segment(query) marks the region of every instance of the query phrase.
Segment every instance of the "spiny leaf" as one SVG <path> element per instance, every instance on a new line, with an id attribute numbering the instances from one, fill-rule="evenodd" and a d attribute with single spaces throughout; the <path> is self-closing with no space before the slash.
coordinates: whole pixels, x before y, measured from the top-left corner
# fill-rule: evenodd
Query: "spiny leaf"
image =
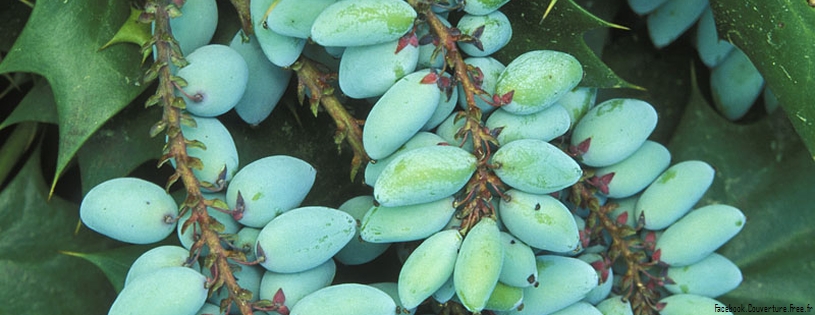
<path id="1" fill-rule="evenodd" d="M 139 21 L 139 18 L 144 11 L 131 7 L 129 17 L 112 38 L 104 45 L 99 49 L 101 50 L 105 49 L 113 45 L 123 43 L 130 43 L 138 45 L 138 47 L 142 47 L 151 40 L 152 35 L 150 25 Z M 149 50 L 142 51 L 142 62 L 144 62 L 150 54 Z"/>
<path id="2" fill-rule="evenodd" d="M 31 11 L 31 7 L 22 1 L 2 1 L 0 4 L 0 51 L 6 52 L 10 50 L 17 36 L 24 27 L 27 18 Z"/>
<path id="3" fill-rule="evenodd" d="M 53 88 L 60 125 L 59 153 L 57 159 L 55 176 L 52 182 L 52 191 L 58 179 L 83 143 L 107 120 L 133 100 L 145 87 L 139 83 L 140 76 L 138 46 L 118 45 L 102 51 L 97 51 L 113 34 L 112 30 L 119 27 L 129 14 L 129 5 L 127 1 L 107 0 L 78 0 L 74 1 L 42 1 L 37 3 L 26 26 L 14 46 L 0 65 L 0 73 L 29 72 L 40 74 L 47 79 Z"/>
<path id="4" fill-rule="evenodd" d="M 20 102 L 14 110 L 0 125 L 0 130 L 16 123 L 30 121 L 56 124 L 58 121 L 58 115 L 54 98 L 50 85 L 45 80 L 40 80 L 34 86 Z"/>
<path id="5" fill-rule="evenodd" d="M 550 1 L 511 1 L 502 8 L 502 12 L 512 21 L 514 33 L 510 42 L 506 47 L 494 54 L 495 58 L 500 60 L 506 64 L 522 53 L 532 50 L 546 49 L 566 52 L 571 54 L 579 60 L 583 66 L 585 73 L 581 86 L 587 86 L 605 88 L 640 88 L 619 77 L 609 68 L 600 59 L 588 46 L 583 38 L 584 33 L 591 30 L 601 28 L 627 28 L 601 20 L 570 0 L 552 0 Z"/>
<path id="6" fill-rule="evenodd" d="M 156 246 L 154 243 L 149 245 L 132 245 L 99 252 L 89 253 L 66 251 L 60 251 L 60 253 L 67 255 L 81 258 L 97 266 L 106 276 L 117 292 L 122 291 L 128 271 L 133 262 L 141 255 L 148 250 Z"/>
<path id="7" fill-rule="evenodd" d="M 767 85 L 777 97 L 780 104 L 788 114 L 796 130 L 803 140 L 815 160 L 815 106 L 810 105 L 815 96 L 815 54 L 815 9 L 802 0 L 783 0 L 775 1 L 753 0 L 711 0 L 710 5 L 713 10 L 719 34 L 743 50 L 764 77 Z"/>
<path id="8" fill-rule="evenodd" d="M 113 117 L 86 141 L 77 153 L 77 159 L 82 180 L 82 190 L 84 194 L 98 184 L 109 179 L 126 176 L 140 165 L 150 160 L 159 158 L 164 141 L 164 136 L 150 137 L 150 126 L 161 117 L 161 109 L 156 107 L 147 109 L 140 106 L 131 106 Z"/>
<path id="9" fill-rule="evenodd" d="M 718 251 L 738 265 L 744 275 L 744 282 L 735 290 L 720 298 L 721 302 L 737 304 L 779 305 L 811 303 L 811 280 L 815 275 L 815 244 L 811 241 L 815 236 L 815 214 L 810 206 L 815 189 L 811 182 L 815 172 L 815 164 L 781 111 L 752 124 L 744 125 L 732 123 L 718 115 L 695 88 L 690 98 L 690 102 L 669 146 L 675 162 L 696 159 L 705 161 L 716 169 L 716 179 L 699 205 L 718 203 L 728 204 L 739 208 L 748 219 L 742 231 Z"/>
<path id="10" fill-rule="evenodd" d="M 0 207 L 0 287 L 8 289 L 0 291 L 0 314 L 47 314 L 53 312 L 56 304 L 61 314 L 104 314 L 115 296 L 102 273 L 84 261 L 63 255 L 57 251 L 94 252 L 110 248 L 115 242 L 87 229 L 74 234 L 74 228 L 79 220 L 77 205 L 56 197 L 47 202 L 48 188 L 44 181 L 41 166 L 41 151 L 38 147 L 19 172 L 0 194 L 0 204 L 9 206 Z"/>
<path id="11" fill-rule="evenodd" d="M 34 122 L 26 122 L 18 125 L 8 136 L 0 146 L 0 183 L 4 183 L 7 177 L 15 167 L 28 150 L 28 149 L 34 141 L 38 133 L 38 123 Z"/>

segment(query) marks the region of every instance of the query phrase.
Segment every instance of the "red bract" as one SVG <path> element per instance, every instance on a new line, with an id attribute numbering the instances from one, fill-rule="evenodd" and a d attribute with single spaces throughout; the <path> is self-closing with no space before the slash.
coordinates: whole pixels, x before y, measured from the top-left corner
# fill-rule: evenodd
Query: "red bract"
<path id="1" fill-rule="evenodd" d="M 514 94 L 514 90 L 512 90 L 508 92 L 502 95 L 501 94 L 501 98 L 502 104 L 508 104 L 512 102 Z"/>
<path id="2" fill-rule="evenodd" d="M 285 303 L 285 295 L 281 287 L 280 289 L 278 289 L 273 298 L 272 301 L 275 304 L 281 305 Z"/>
<path id="3" fill-rule="evenodd" d="M 235 209 L 231 211 L 231 215 L 236 221 L 242 219 L 244 211 L 245 211 L 245 203 L 240 192 L 238 190 L 236 202 L 236 207 Z"/>
<path id="4" fill-rule="evenodd" d="M 570 146 L 569 148 L 569 152 L 572 156 L 577 157 L 579 157 L 583 155 L 588 152 L 590 145 L 591 141 L 591 137 L 590 137 L 585 140 L 581 142 L 576 146 Z"/>
<path id="5" fill-rule="evenodd" d="M 282 315 L 289 315 L 290 311 L 287 306 L 284 305 L 285 301 L 285 295 L 281 287 L 276 292 L 272 299 L 273 304 L 270 308 L 271 311 L 275 311 Z"/>
<path id="6" fill-rule="evenodd" d="M 480 68 L 476 67 L 472 67 L 468 64 L 468 70 L 470 73 L 471 78 L 472 76 L 473 85 L 480 90 L 483 83 L 484 77 L 483 71 Z"/>
<path id="7" fill-rule="evenodd" d="M 622 212 L 616 219 L 616 221 L 618 225 L 623 225 L 627 222 L 628 218 L 628 212 Z"/>
<path id="8" fill-rule="evenodd" d="M 616 174 L 614 172 L 607 174 L 600 177 L 595 176 L 589 179 L 588 183 L 595 187 L 599 189 L 601 193 L 605 194 L 609 194 L 608 185 Z"/>
<path id="9" fill-rule="evenodd" d="M 432 71 L 425 76 L 424 76 L 420 82 L 422 84 L 430 84 L 435 83 L 439 81 L 439 75 L 436 73 Z"/>
<path id="10" fill-rule="evenodd" d="M 664 302 L 659 302 L 654 306 L 655 310 L 659 311 L 663 310 L 666 305 L 666 303 Z"/>
<path id="11" fill-rule="evenodd" d="M 652 249 L 655 245 L 656 240 L 656 236 L 655 232 L 651 231 L 650 231 L 648 232 L 647 232 L 644 239 L 645 247 L 648 249 Z"/>
<path id="12" fill-rule="evenodd" d="M 590 264 L 596 271 L 600 272 L 601 278 L 601 282 L 606 282 L 608 278 L 609 274 L 609 269 L 607 266 L 606 261 L 602 260 L 597 260 L 599 261 L 595 261 Z"/>
<path id="13" fill-rule="evenodd" d="M 410 45 L 414 47 L 418 47 L 419 43 L 418 37 L 416 35 L 414 31 L 412 31 L 402 37 L 398 40 L 398 44 L 396 49 L 395 54 L 397 54 L 408 45 Z"/>
<path id="14" fill-rule="evenodd" d="M 496 94 L 492 96 L 492 105 L 497 107 L 501 106 L 506 105 L 512 102 L 512 99 L 514 94 L 514 90 L 501 95 Z"/>
<path id="15" fill-rule="evenodd" d="M 589 246 L 591 238 L 591 231 L 588 228 L 579 230 L 579 237 L 583 248 L 587 248 Z"/>
<path id="16" fill-rule="evenodd" d="M 653 253 L 651 259 L 652 257 L 652 261 L 656 262 L 660 261 L 661 253 L 661 249 L 659 249 L 654 252 Z"/>
<path id="17" fill-rule="evenodd" d="M 450 77 L 444 76 L 440 76 L 438 80 L 438 84 L 441 89 L 448 89 L 452 87 L 452 82 L 453 82 Z"/>

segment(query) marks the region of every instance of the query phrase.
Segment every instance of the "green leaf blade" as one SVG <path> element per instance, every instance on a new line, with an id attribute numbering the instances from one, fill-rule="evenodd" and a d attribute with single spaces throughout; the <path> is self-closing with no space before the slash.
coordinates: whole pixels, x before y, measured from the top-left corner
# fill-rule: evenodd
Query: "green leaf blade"
<path id="1" fill-rule="evenodd" d="M 77 153 L 77 159 L 80 169 L 82 181 L 82 193 L 86 193 L 95 186 L 109 179 L 127 176 L 145 162 L 156 160 L 160 157 L 165 140 L 165 136 L 149 137 L 149 129 L 161 116 L 160 108 L 151 108 L 147 109 L 137 106 L 131 106 L 114 116 L 87 140 Z M 102 152 L 115 152 L 115 154 L 106 154 Z M 163 167 L 171 169 L 170 165 Z"/>
<path id="2" fill-rule="evenodd" d="M 74 235 L 74 228 L 79 220 L 77 205 L 56 197 L 47 202 L 48 190 L 40 168 L 40 158 L 41 150 L 37 149 L 19 172 L 0 194 L 0 211 L 0 287 L 8 289 L 0 290 L 0 314 L 48 314 L 56 312 L 62 314 L 104 314 L 116 295 L 101 273 L 95 268 L 88 268 L 88 262 L 58 254 L 60 250 L 89 252 L 100 251 L 116 243 L 109 239 L 87 230 Z"/>
<path id="3" fill-rule="evenodd" d="M 130 267 L 137 258 L 145 252 L 156 246 L 152 244 L 150 245 L 135 245 L 122 247 L 95 253 L 86 253 L 67 251 L 59 251 L 63 254 L 76 257 L 81 258 L 97 266 L 106 276 L 117 292 L 120 292 L 124 286 L 125 280 Z"/>
<path id="4" fill-rule="evenodd" d="M 815 96 L 815 50 L 815 8 L 810 7 L 806 1 L 790 0 L 771 1 L 761 0 L 711 0 L 710 4 L 713 11 L 720 36 L 733 43 L 744 51 L 764 77 L 767 85 L 777 97 L 780 105 L 784 108 L 795 128 L 809 150 L 815 160 L 815 106 L 810 105 Z"/>
<path id="5" fill-rule="evenodd" d="M 0 73 L 27 72 L 39 74 L 46 78 L 53 88 L 58 111 L 60 142 L 54 185 L 80 147 L 102 124 L 132 101 L 145 87 L 140 85 L 140 55 L 136 46 L 119 45 L 100 51 L 100 47 L 112 37 L 121 22 L 126 20 L 130 11 L 128 2 L 112 0 L 85 0 L 81 1 L 45 1 L 37 3 L 25 28 L 0 66 Z"/>
<path id="6" fill-rule="evenodd" d="M 744 280 L 737 289 L 719 298 L 724 303 L 760 306 L 785 306 L 811 303 L 811 293 L 815 288 L 810 279 L 815 278 L 815 266 L 811 262 L 815 257 L 815 215 L 810 205 L 815 189 L 811 184 L 815 168 L 806 149 L 802 145 L 783 113 L 778 112 L 755 123 L 747 125 L 735 124 L 718 115 L 704 99 L 698 89 L 694 88 L 684 115 L 669 145 L 674 163 L 693 159 L 704 160 L 716 169 L 716 178 L 700 204 L 724 203 L 737 207 L 747 216 L 743 231 L 717 251 L 741 267 Z"/>
<path id="7" fill-rule="evenodd" d="M 604 88 L 641 88 L 624 80 L 618 76 L 590 49 L 583 36 L 586 32 L 597 29 L 615 27 L 620 29 L 620 26 L 607 22 L 588 12 L 572 0 L 557 0 L 544 20 L 543 16 L 548 10 L 549 1 L 516 1 L 508 3 L 502 9 L 512 23 L 513 37 L 507 46 L 494 54 L 495 58 L 507 63 L 520 54 L 531 50 L 548 49 L 570 53 L 581 62 L 584 68 L 585 76 L 580 85 L 584 86 Z"/>
<path id="8" fill-rule="evenodd" d="M 14 110 L 0 125 L 0 130 L 21 122 L 38 122 L 54 124 L 58 124 L 58 115 L 53 93 L 49 84 L 42 79 L 41 82 L 37 82 L 33 87 L 20 102 Z"/>

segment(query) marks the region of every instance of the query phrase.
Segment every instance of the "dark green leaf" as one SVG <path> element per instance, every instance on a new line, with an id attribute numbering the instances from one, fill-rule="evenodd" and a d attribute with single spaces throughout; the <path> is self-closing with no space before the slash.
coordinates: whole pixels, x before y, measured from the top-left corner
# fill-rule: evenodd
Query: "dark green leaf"
<path id="1" fill-rule="evenodd" d="M 129 2 L 114 0 L 78 0 L 74 1 L 38 1 L 26 26 L 9 53 L 0 65 L 0 73 L 19 72 L 30 72 L 42 75 L 50 82 L 54 92 L 59 120 L 60 145 L 53 187 L 73 156 L 90 135 L 112 116 L 124 107 L 144 89 L 140 84 L 140 55 L 137 47 L 130 45 L 118 45 L 99 51 L 100 47 L 109 40 L 129 15 Z"/>
<path id="2" fill-rule="evenodd" d="M 215 33 L 210 43 L 217 44 L 229 45 L 237 32 L 241 29 L 241 22 L 236 11 L 234 6 L 230 2 L 246 4 L 249 1 L 243 0 L 237 1 L 218 1 L 218 26 Z"/>
<path id="3" fill-rule="evenodd" d="M 104 314 L 113 300 L 115 292 L 105 280 L 104 275 L 87 262 L 60 254 L 59 251 L 99 251 L 111 246 L 114 242 L 86 229 L 75 235 L 74 230 L 79 220 L 76 205 L 55 197 L 47 202 L 48 190 L 40 168 L 40 150 L 36 150 L 17 175 L 0 194 L 0 250 L 0 287 L 4 288 L 0 293 L 0 314 Z"/>
<path id="4" fill-rule="evenodd" d="M 9 51 L 18 35 L 19 35 L 25 24 L 25 22 L 31 12 L 31 8 L 21 1 L 3 1 L 0 5 L 0 51 L 5 52 Z"/>
<path id="5" fill-rule="evenodd" d="M 815 97 L 815 50 L 815 8 L 811 7 L 803 0 L 781 0 L 777 1 L 755 0 L 711 0 L 710 3 L 713 10 L 719 34 L 739 47 L 745 52 L 764 77 L 768 86 L 778 98 L 780 104 L 784 109 L 813 157 L 815 157 L 815 106 L 811 105 Z"/>
<path id="6" fill-rule="evenodd" d="M 0 184 L 4 183 L 7 177 L 18 163 L 35 139 L 38 128 L 37 123 L 31 122 L 20 124 L 13 130 L 5 141 L 0 147 Z"/>
<path id="7" fill-rule="evenodd" d="M 225 124 L 235 140 L 240 159 L 239 168 L 266 156 L 282 154 L 302 159 L 313 165 L 317 171 L 317 178 L 313 188 L 302 205 L 311 205 L 338 206 L 355 195 L 370 194 L 367 186 L 349 181 L 350 163 L 353 153 L 347 146 L 339 153 L 333 139 L 336 126 L 328 115 L 322 113 L 317 117 L 311 116 L 309 107 L 297 105 L 295 96 L 289 93 L 281 102 L 267 119 L 255 127 L 250 126 L 239 118 L 233 111 L 219 118 Z M 297 114 L 301 118 L 301 126 L 287 105 L 296 106 Z"/>
<path id="8" fill-rule="evenodd" d="M 616 88 L 620 87 L 633 88 L 638 87 L 618 77 L 608 66 L 607 67 L 589 47 L 584 39 L 584 34 L 589 31 L 602 28 L 619 27 L 613 24 L 603 21 L 585 10 L 571 0 L 556 0 L 556 3 L 545 19 L 543 18 L 550 1 L 511 1 L 500 10 L 511 20 L 513 31 L 511 42 L 493 56 L 505 63 L 510 62 L 514 57 L 531 50 L 547 49 L 568 52 L 577 58 L 584 67 L 585 76 L 580 85 L 605 88 Z"/>
<path id="9" fill-rule="evenodd" d="M 149 245 L 135 245 L 122 247 L 95 253 L 85 253 L 65 251 L 61 253 L 71 256 L 82 258 L 96 265 L 106 276 L 117 292 L 120 292 L 124 285 L 127 273 L 134 261 L 143 253 L 157 245 L 151 244 Z"/>
<path id="10" fill-rule="evenodd" d="M 631 31 L 619 32 L 610 38 L 606 44 L 603 55 L 603 59 L 611 68 L 618 69 L 617 74 L 629 82 L 642 86 L 645 90 L 623 89 L 601 89 L 598 93 L 598 100 L 613 98 L 633 98 L 643 100 L 653 105 L 659 114 L 659 122 L 650 139 L 665 144 L 671 137 L 677 125 L 680 121 L 685 107 L 688 103 L 691 88 L 691 74 L 689 65 L 693 64 L 697 54 L 688 41 L 683 39 L 673 45 L 660 49 L 656 49 L 648 38 L 648 32 L 644 23 L 624 21 L 637 26 L 632 27 Z"/>
<path id="11" fill-rule="evenodd" d="M 11 114 L 0 125 L 0 130 L 16 123 L 30 121 L 56 124 L 58 120 L 57 108 L 51 88 L 47 81 L 41 80 L 34 85 L 34 86 L 20 102 Z"/>
<path id="12" fill-rule="evenodd" d="M 694 90 L 684 116 L 670 145 L 674 163 L 694 159 L 706 161 L 716 169 L 716 179 L 701 204 L 722 203 L 732 205 L 742 210 L 747 217 L 747 222 L 743 230 L 718 252 L 732 260 L 742 269 L 744 280 L 740 287 L 720 299 L 726 303 L 763 306 L 813 303 L 812 296 L 815 286 L 812 281 L 815 277 L 815 242 L 815 213 L 812 208 L 812 197 L 815 193 L 812 181 L 815 176 L 815 165 L 785 116 L 780 111 L 751 125 L 737 125 L 719 116 L 701 96 L 698 90 Z"/>
<path id="13" fill-rule="evenodd" d="M 81 172 L 83 193 L 87 193 L 90 189 L 102 182 L 113 178 L 126 176 L 132 171 L 145 162 L 159 157 L 164 143 L 164 136 L 149 137 L 149 127 L 161 118 L 161 109 L 157 107 L 146 109 L 141 106 L 130 106 L 112 118 L 86 141 L 77 154 L 78 160 Z"/>
<path id="14" fill-rule="evenodd" d="M 139 22 L 139 16 L 145 11 L 131 7 L 130 16 L 111 39 L 100 49 L 104 49 L 112 45 L 123 43 L 129 43 L 134 44 L 141 48 L 142 47 L 149 42 L 152 37 L 151 28 L 150 24 Z M 142 60 L 146 60 L 150 53 L 150 49 L 143 52 Z"/>

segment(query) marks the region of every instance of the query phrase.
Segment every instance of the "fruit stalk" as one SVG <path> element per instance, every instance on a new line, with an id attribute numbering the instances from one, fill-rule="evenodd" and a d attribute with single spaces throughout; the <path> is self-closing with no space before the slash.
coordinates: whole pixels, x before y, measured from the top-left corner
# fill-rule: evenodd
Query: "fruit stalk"
<path id="1" fill-rule="evenodd" d="M 239 19 L 241 23 L 241 27 L 246 37 L 254 34 L 254 29 L 251 21 L 250 6 L 249 7 L 250 0 L 229 0 L 235 9 L 238 14 Z"/>
<path id="2" fill-rule="evenodd" d="M 211 289 L 224 284 L 229 291 L 229 299 L 235 302 L 240 310 L 241 314 L 248 315 L 253 314 L 251 305 L 233 275 L 227 259 L 229 252 L 221 246 L 221 239 L 211 224 L 212 220 L 207 212 L 207 201 L 203 197 L 199 187 L 200 183 L 194 175 L 190 164 L 197 162 L 187 154 L 187 141 L 181 131 L 182 114 L 178 104 L 184 101 L 174 94 L 176 86 L 169 68 L 170 61 L 175 58 L 180 59 L 184 57 L 176 54 L 177 49 L 173 49 L 174 41 L 170 27 L 170 20 L 169 7 L 173 6 L 173 1 L 160 1 L 152 0 L 150 4 L 155 8 L 154 16 L 155 24 L 154 43 L 156 51 L 156 62 L 159 85 L 156 93 L 163 108 L 162 120 L 159 125 L 164 126 L 168 138 L 164 153 L 161 160 L 162 164 L 172 158 L 177 162 L 175 172 L 168 181 L 168 187 L 180 179 L 188 195 L 181 208 L 182 212 L 192 210 L 193 214 L 189 220 L 191 226 L 193 222 L 197 223 L 201 231 L 201 237 L 192 248 L 191 251 L 201 250 L 204 244 L 209 248 L 209 257 L 213 257 L 212 265 L 214 278 L 209 281 L 215 285 Z"/>
<path id="3" fill-rule="evenodd" d="M 601 239 L 603 235 L 602 231 L 606 230 L 612 238 L 612 242 L 608 250 L 609 266 L 619 258 L 624 259 L 627 269 L 622 282 L 623 291 L 621 295 L 630 302 L 636 315 L 656 314 L 661 306 L 655 302 L 659 298 L 659 294 L 651 283 L 644 281 L 642 275 L 646 275 L 650 279 L 654 279 L 646 269 L 656 264 L 659 260 L 654 258 L 649 262 L 642 246 L 648 244 L 641 244 L 637 238 L 631 238 L 632 235 L 636 235 L 636 231 L 611 217 L 610 213 L 618 206 L 614 203 L 609 203 L 601 206 L 595 196 L 596 190 L 583 182 L 580 182 L 572 187 L 572 196 L 577 196 L 573 202 L 587 207 L 591 211 L 587 220 L 587 229 L 591 232 L 590 239 Z M 585 172 L 590 175 L 584 178 L 591 178 L 591 172 Z"/>
<path id="4" fill-rule="evenodd" d="M 363 146 L 362 139 L 361 122 L 351 115 L 337 98 L 334 94 L 334 90 L 326 81 L 330 78 L 319 69 L 316 62 L 306 57 L 301 55 L 297 61 L 290 67 L 297 73 L 298 81 L 298 94 L 301 104 L 305 95 L 305 87 L 310 92 L 309 99 L 312 111 L 316 116 L 318 104 L 322 105 L 338 126 L 335 136 L 335 143 L 339 146 L 343 141 L 347 141 L 354 153 L 352 160 L 352 167 L 350 176 L 353 181 L 361 165 L 371 160 L 365 151 Z"/>
<path id="5" fill-rule="evenodd" d="M 490 130 L 481 123 L 482 113 L 475 103 L 476 95 L 484 94 L 483 90 L 477 88 L 470 74 L 468 67 L 458 49 L 456 43 L 461 37 L 458 31 L 447 27 L 442 22 L 431 10 L 430 6 L 418 0 L 409 0 L 409 2 L 420 15 L 424 17 L 433 35 L 437 38 L 445 56 L 445 67 L 450 67 L 454 72 L 456 82 L 460 83 L 464 91 L 467 107 L 460 119 L 465 119 L 465 124 L 458 133 L 464 143 L 468 136 L 472 138 L 473 152 L 477 159 L 477 169 L 465 187 L 464 199 L 456 201 L 456 206 L 462 206 L 460 215 L 463 219 L 460 231 L 464 234 L 484 216 L 495 217 L 495 210 L 491 202 L 494 192 L 500 194 L 505 190 L 503 184 L 490 168 L 494 167 L 489 164 L 491 153 L 490 145 L 498 145 L 497 141 Z"/>

